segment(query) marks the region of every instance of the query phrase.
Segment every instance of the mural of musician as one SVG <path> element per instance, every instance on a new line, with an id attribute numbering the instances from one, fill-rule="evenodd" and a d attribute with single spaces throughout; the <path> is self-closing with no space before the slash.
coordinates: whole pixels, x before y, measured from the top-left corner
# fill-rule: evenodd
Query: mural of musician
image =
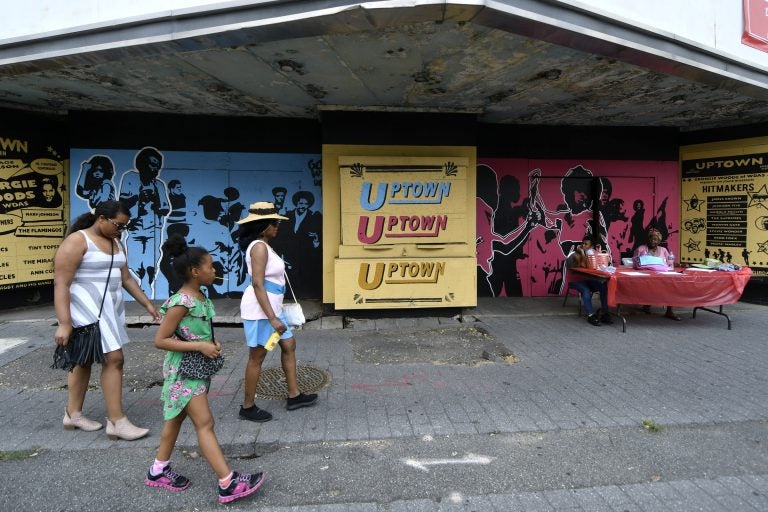
<path id="1" fill-rule="evenodd" d="M 274 199 L 273 204 L 277 209 L 277 213 L 281 215 L 285 215 L 287 213 L 284 205 L 287 192 L 287 188 L 280 186 L 272 188 L 272 194 Z"/>
<path id="2" fill-rule="evenodd" d="M 322 248 L 321 244 L 322 230 L 322 214 L 312 209 L 315 203 L 315 197 L 312 192 L 305 190 L 300 190 L 292 194 L 291 200 L 295 208 L 286 213 L 288 219 L 281 228 L 278 236 L 273 243 L 276 252 L 284 258 L 288 274 L 295 293 L 301 295 L 315 294 L 322 289 Z"/>
<path id="3" fill-rule="evenodd" d="M 83 162 L 80 168 L 80 172 L 75 189 L 77 196 L 88 201 L 89 206 L 92 210 L 101 203 L 106 201 L 115 199 L 115 187 L 113 181 L 115 171 L 113 162 L 108 156 L 100 155 L 94 155 L 88 160 Z"/>
<path id="4" fill-rule="evenodd" d="M 479 162 L 477 173 L 477 212 L 478 295 L 499 296 L 540 296 L 561 294 L 563 290 L 563 267 L 566 257 L 586 234 L 611 254 L 616 265 L 623 252 L 631 251 L 636 237 L 635 230 L 645 232 L 648 226 L 663 226 L 665 244 L 677 248 L 677 208 L 668 208 L 669 197 L 677 197 L 676 162 L 598 161 L 582 161 L 507 159 L 486 159 Z M 521 198 L 519 183 L 527 180 L 529 197 Z M 659 203 L 654 202 L 656 190 L 665 190 L 664 199 Z M 633 213 L 630 220 L 624 205 L 633 205 Z"/>
<path id="5" fill-rule="evenodd" d="M 207 290 L 209 296 L 238 298 L 247 284 L 245 262 L 235 239 L 236 221 L 242 218 L 246 202 L 272 194 L 280 196 L 290 205 L 294 196 L 298 231 L 280 228 L 287 241 L 307 239 L 313 250 L 294 258 L 295 271 L 313 273 L 320 277 L 321 260 L 320 239 L 322 232 L 320 185 L 316 186 L 309 163 L 318 161 L 319 155 L 165 151 L 149 147 L 131 150 L 71 149 L 70 188 L 75 191 L 84 173 L 98 164 L 106 171 L 108 164 L 120 184 L 118 196 L 132 208 L 132 222 L 124 235 L 131 270 L 147 295 L 159 299 L 168 298 L 180 285 L 167 260 L 159 249 L 169 234 L 177 233 L 185 237 L 189 244 L 205 247 L 213 256 L 217 279 Z M 80 200 L 72 202 L 70 216 L 74 218 L 90 209 L 91 194 L 77 194 Z M 296 291 L 300 298 L 321 298 L 322 291 L 320 282 L 312 286 L 300 285 Z M 108 171 L 103 176 L 113 177 Z M 300 269 L 305 266 L 314 270 Z"/>
<path id="6" fill-rule="evenodd" d="M 119 200 L 125 204 L 131 213 L 131 219 L 123 237 L 127 245 L 128 267 L 144 289 L 144 282 L 150 289 L 149 298 L 155 298 L 155 279 L 159 269 L 160 249 L 164 240 L 164 227 L 166 218 L 171 210 L 165 183 L 158 178 L 163 166 L 163 155 L 154 147 L 144 147 L 135 155 L 134 169 L 124 173 L 121 178 L 119 193 Z"/>
<path id="7" fill-rule="evenodd" d="M 541 173 L 537 168 L 528 174 L 528 197 L 520 201 L 520 182 L 515 176 L 507 175 L 499 180 L 494 170 L 490 166 L 478 165 L 478 199 L 476 247 L 478 258 L 478 296 L 500 296 L 502 292 L 506 296 L 523 296 L 523 290 L 517 266 L 518 261 L 528 257 L 524 247 L 531 231 L 543 222 L 543 215 L 538 204 L 538 180 Z"/>

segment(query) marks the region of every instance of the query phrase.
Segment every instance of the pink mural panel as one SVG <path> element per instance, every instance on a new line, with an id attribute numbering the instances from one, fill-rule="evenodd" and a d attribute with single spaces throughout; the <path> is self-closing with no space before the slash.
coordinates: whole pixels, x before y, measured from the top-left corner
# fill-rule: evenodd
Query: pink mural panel
<path id="1" fill-rule="evenodd" d="M 679 195 L 678 165 L 676 161 L 551 160 L 513 159 L 479 159 L 477 174 L 477 222 L 478 294 L 482 296 L 534 296 L 559 295 L 562 291 L 562 271 L 566 256 L 587 235 L 609 250 L 616 265 L 620 264 L 620 258 L 631 256 L 635 248 L 645 242 L 645 233 L 650 226 L 661 230 L 665 246 L 678 253 Z"/>

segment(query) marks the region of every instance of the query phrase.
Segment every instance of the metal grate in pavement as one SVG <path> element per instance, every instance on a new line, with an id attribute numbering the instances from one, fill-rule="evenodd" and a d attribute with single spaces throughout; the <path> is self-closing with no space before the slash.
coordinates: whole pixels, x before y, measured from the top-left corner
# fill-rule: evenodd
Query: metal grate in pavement
<path id="1" fill-rule="evenodd" d="M 269 367 L 262 370 L 256 392 L 256 398 L 270 400 L 286 400 L 288 395 L 284 373 L 281 367 Z M 306 393 L 314 393 L 328 386 L 331 381 L 331 374 L 326 371 L 309 364 L 299 364 L 297 367 L 297 373 L 298 385 L 301 392 Z"/>

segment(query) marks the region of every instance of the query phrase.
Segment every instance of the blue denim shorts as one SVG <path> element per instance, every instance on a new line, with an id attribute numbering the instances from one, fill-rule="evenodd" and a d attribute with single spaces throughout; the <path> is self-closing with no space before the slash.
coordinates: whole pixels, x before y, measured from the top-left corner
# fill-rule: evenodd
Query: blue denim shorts
<path id="1" fill-rule="evenodd" d="M 269 337 L 275 332 L 269 320 L 265 319 L 257 320 L 247 320 L 243 319 L 243 324 L 247 346 L 252 348 L 265 345 Z M 293 334 L 282 312 L 278 317 L 286 326 L 287 330 L 281 335 L 281 340 L 292 338 Z"/>

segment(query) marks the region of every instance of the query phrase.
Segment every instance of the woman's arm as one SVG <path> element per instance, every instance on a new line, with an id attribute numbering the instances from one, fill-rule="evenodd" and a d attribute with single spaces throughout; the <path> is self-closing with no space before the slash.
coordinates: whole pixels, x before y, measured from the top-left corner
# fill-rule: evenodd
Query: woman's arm
<path id="1" fill-rule="evenodd" d="M 60 345 L 66 345 L 72 332 L 72 322 L 70 308 L 71 297 L 70 288 L 76 271 L 82 261 L 83 256 L 87 248 L 86 242 L 83 236 L 73 233 L 63 241 L 54 256 L 54 304 L 58 325 L 54 335 L 55 342 Z"/>
<path id="2" fill-rule="evenodd" d="M 176 305 L 168 309 L 155 335 L 154 344 L 156 348 L 164 350 L 180 352 L 197 351 L 210 358 L 214 358 L 220 355 L 220 344 L 211 342 L 193 342 L 181 340 L 172 337 L 176 331 L 181 320 L 187 315 L 188 309 L 180 305 Z"/>
<path id="3" fill-rule="evenodd" d="M 126 265 L 121 268 L 121 279 L 122 287 L 138 302 L 139 302 L 153 318 L 153 323 L 158 323 L 161 321 L 161 317 L 158 311 L 154 305 L 141 289 L 137 282 L 132 277 Z M 125 252 L 121 242 L 118 241 L 120 248 Z"/>
<path id="4" fill-rule="evenodd" d="M 272 308 L 266 291 L 264 287 L 264 280 L 266 265 L 268 257 L 268 249 L 265 243 L 257 243 L 253 245 L 250 253 L 252 269 L 252 285 L 258 303 L 272 326 L 280 335 L 288 329 L 276 316 Z"/>

